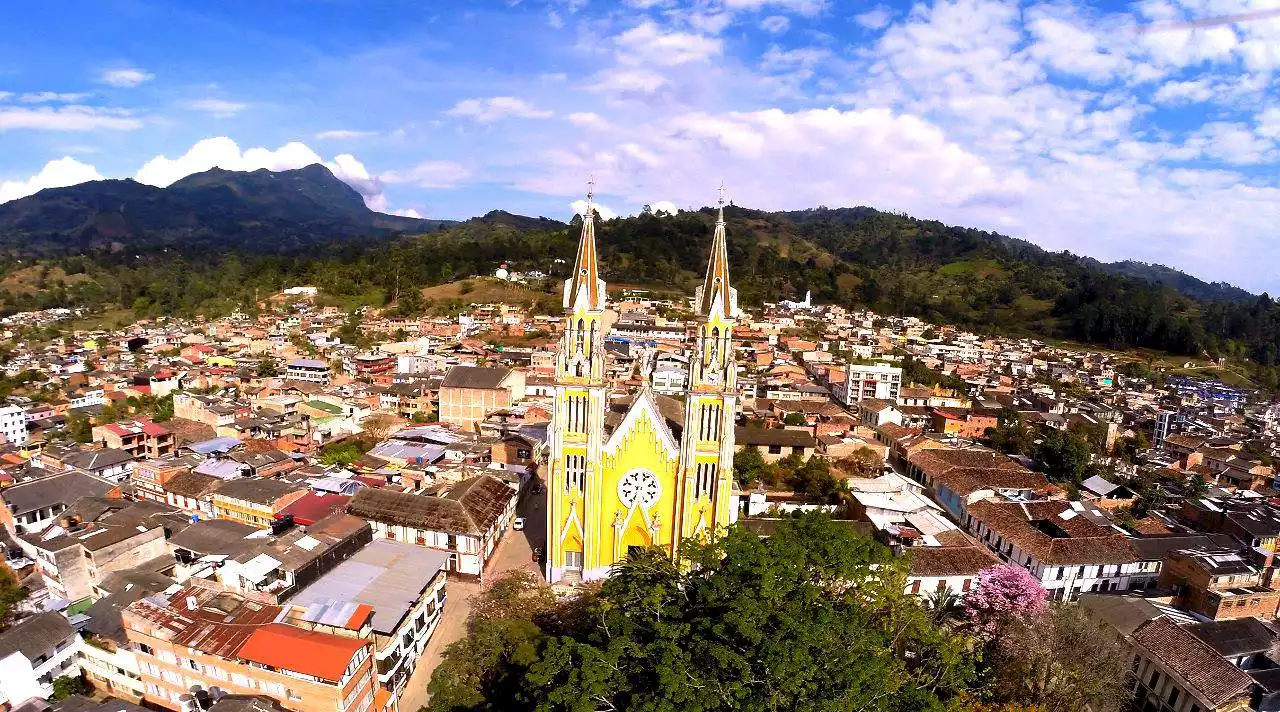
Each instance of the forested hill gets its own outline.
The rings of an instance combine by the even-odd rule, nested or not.
[[[381,235],[393,232],[424,232],[454,223],[381,214],[367,208],[360,194],[320,164],[292,170],[237,172],[215,168],[182,179],[163,189],[129,180],[99,180],[68,187],[49,189],[0,205],[0,254],[16,259],[100,250],[145,250],[169,247],[185,250],[203,248],[260,252],[296,251],[329,239]]]
[[[1214,302],[1189,296],[1170,286],[1111,272],[1091,260],[1064,253],[1050,253],[1022,240],[864,208],[771,213],[730,206],[727,211],[731,267],[744,304],[801,297],[810,289],[816,302],[870,307],[882,313],[908,314],[983,331],[1061,337],[1119,347],[1145,346],[1183,354],[1247,357],[1272,367],[1280,358],[1280,308],[1266,295]],[[362,239],[309,237],[305,249],[237,250],[203,241],[168,240],[160,245],[123,250],[87,249],[83,254],[50,256],[37,266],[10,264],[0,276],[0,301],[5,312],[58,305],[122,305],[140,314],[226,312],[287,286],[312,283],[339,304],[391,304],[408,313],[424,308],[420,300],[397,297],[471,275],[491,274],[502,262],[519,271],[549,273],[541,308],[555,310],[554,280],[563,279],[574,254],[581,219],[568,223],[496,212],[426,234]],[[599,222],[597,232],[603,276],[614,286],[633,285],[689,294],[703,271],[714,220],[712,209],[669,215],[648,214]]]

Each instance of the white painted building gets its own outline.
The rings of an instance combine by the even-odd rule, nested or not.
[[[879,363],[872,365],[858,365],[850,363],[846,367],[846,380],[843,393],[837,392],[842,398],[842,402],[847,405],[867,399],[878,399],[896,403],[901,389],[902,369],[885,363]]]
[[[78,654],[81,644],[79,635],[61,613],[47,612],[27,618],[0,634],[0,706],[7,708],[16,707],[33,698],[48,699],[53,693],[53,680],[63,676],[77,677],[80,673]]]
[[[27,438],[27,420],[25,410],[15,405],[11,405],[0,408],[0,436],[4,437],[5,442],[18,445],[26,444]]]
[[[1152,562],[1144,562],[1125,536],[1109,524],[1104,524],[1086,510],[1086,505],[1061,500],[1027,501],[988,500],[971,503],[963,516],[970,533],[990,549],[1003,561],[1026,568],[1037,578],[1053,600],[1073,601],[1083,592],[1126,591],[1150,576],[1146,569]]]

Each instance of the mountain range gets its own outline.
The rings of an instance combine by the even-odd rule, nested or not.
[[[94,181],[68,187],[49,189],[0,205],[0,254],[22,259],[99,250],[149,251],[160,247],[182,250],[214,249],[263,253],[287,253],[338,239],[375,238],[397,233],[420,234],[451,228],[469,236],[482,236],[490,230],[547,231],[562,228],[566,224],[543,217],[533,218],[497,210],[465,222],[418,219],[370,211],[360,194],[321,164],[291,170],[238,172],[216,168],[186,177],[162,189],[128,179]],[[1132,277],[1154,285],[1165,285],[1194,299],[1240,301],[1254,298],[1250,292],[1223,282],[1207,282],[1168,266],[1132,261],[1107,263],[1081,256],[1083,266],[1109,274]],[[780,212],[772,215],[800,226],[831,218],[846,222],[863,219],[877,211],[867,208]],[[1014,255],[1032,256],[1046,252],[1030,242],[993,233],[983,233],[993,246],[1000,246]]]

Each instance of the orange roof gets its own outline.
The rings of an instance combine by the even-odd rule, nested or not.
[[[310,675],[332,681],[340,680],[357,651],[368,643],[364,640],[311,631],[279,623],[270,623],[255,630],[236,655],[243,659],[272,667]]]

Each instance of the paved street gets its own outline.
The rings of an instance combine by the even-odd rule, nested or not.
[[[471,598],[482,590],[479,583],[452,579],[447,584],[447,599],[444,612],[436,630],[407,685],[399,703],[400,712],[416,712],[427,703],[427,687],[431,673],[439,663],[447,646],[465,635],[467,622],[471,608]],[[504,573],[522,568],[541,574],[541,570],[532,560],[532,547],[546,548],[545,490],[541,495],[526,494],[517,507],[517,516],[525,518],[525,531],[508,530],[487,566],[484,579],[486,585]]]

